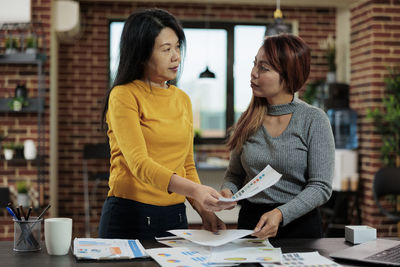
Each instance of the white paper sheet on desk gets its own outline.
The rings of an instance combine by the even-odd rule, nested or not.
[[[198,244],[206,246],[219,246],[251,234],[255,231],[251,230],[235,230],[231,229],[227,230],[220,230],[216,233],[211,232],[206,230],[184,229],[178,229],[174,230],[167,231],[175,235],[191,241]]]
[[[146,249],[146,253],[152,257],[155,261],[163,267],[191,266],[192,267],[202,267],[207,266],[208,257],[201,255],[197,252],[190,251],[188,248],[180,247],[175,247],[173,248],[162,248]]]
[[[229,263],[282,263],[282,253],[280,248],[260,247],[241,247],[231,246],[232,242],[223,246],[219,247],[212,248],[211,255],[209,259],[209,263],[225,264]]]
[[[283,258],[282,263],[281,265],[270,264],[266,263],[260,264],[264,267],[298,267],[296,266],[309,267],[319,266],[328,267],[340,267],[341,265],[332,261],[332,260],[320,255],[318,252],[306,252],[304,253],[288,253],[282,254]]]
[[[282,175],[275,170],[268,164],[263,170],[244,186],[235,194],[230,198],[219,198],[220,201],[229,202],[237,201],[251,197],[265,189],[270,187],[280,180]]]

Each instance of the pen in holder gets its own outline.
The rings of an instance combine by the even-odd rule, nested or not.
[[[14,251],[37,251],[41,249],[40,243],[41,237],[40,239],[41,231],[41,222],[44,220],[41,218],[38,219],[32,216],[31,219],[26,221],[22,220],[14,220]]]

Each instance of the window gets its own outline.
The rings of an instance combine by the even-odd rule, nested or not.
[[[194,128],[200,130],[203,142],[209,143],[220,142],[225,139],[227,129],[237,121],[241,114],[247,107],[251,99],[252,93],[250,85],[250,74],[254,58],[263,40],[266,28],[264,25],[252,25],[228,23],[210,23],[210,28],[204,28],[204,23],[183,22],[187,43],[183,72],[177,83],[178,87],[188,93],[192,101],[194,117]],[[199,74],[207,68],[216,75],[215,79],[199,78]]]
[[[252,93],[250,85],[250,74],[254,58],[263,40],[266,28],[265,24],[228,23],[220,22],[210,22],[208,28],[204,28],[204,22],[183,22],[187,43],[185,58],[183,62],[183,71],[176,84],[190,96],[192,103],[195,130],[200,130],[203,143],[218,143],[225,140],[227,129],[237,121],[241,114],[247,107],[251,99]],[[110,26],[110,85],[115,76],[118,64],[119,41],[123,26],[123,21],[111,21]],[[205,78],[199,79],[199,74],[207,68],[215,74],[215,79]]]

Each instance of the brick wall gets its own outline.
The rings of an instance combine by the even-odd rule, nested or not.
[[[101,101],[108,84],[108,19],[117,18],[126,18],[132,11],[142,7],[154,7],[154,4],[103,2],[99,3],[81,2],[82,33],[79,38],[60,45],[59,52],[59,180],[59,215],[74,218],[74,236],[84,236],[83,186],[82,173],[82,151],[85,143],[105,142],[104,135],[99,129]],[[335,8],[291,8],[282,6],[283,16],[299,21],[299,34],[312,48],[312,63],[310,81],[324,78],[328,69],[327,63],[318,45],[319,41],[326,38],[329,33],[335,34]],[[182,20],[203,20],[205,15],[210,14],[214,20],[229,21],[246,21],[271,19],[275,6],[238,5],[234,6],[211,4],[209,10],[203,4],[185,4],[163,3],[156,6],[168,10]],[[366,35],[372,34],[370,29],[360,32],[363,26],[357,22],[366,19],[361,10],[368,14],[372,11],[372,7],[383,6],[382,14],[391,3],[376,4],[372,1],[364,1],[352,8],[352,24],[357,30],[352,36],[352,70],[351,97],[352,106],[360,113],[366,104],[379,105],[379,99],[369,102],[362,98],[367,96],[360,93],[362,81],[377,78],[367,70],[361,75],[361,67],[355,65],[354,58],[364,46],[355,43],[363,44]],[[361,143],[361,175],[363,180],[369,181],[379,165],[377,153],[379,144],[364,144],[369,138],[362,135],[372,133],[371,127],[362,119],[360,123]],[[101,206],[107,191],[106,181],[101,181],[92,203],[91,218],[91,226],[92,236],[97,236],[97,228]],[[24,68],[10,66],[0,66],[0,97],[5,97],[15,86],[6,82]],[[46,31],[48,34],[48,27],[50,4],[45,1],[33,0],[34,14],[46,22]],[[9,166],[0,169],[1,185],[12,186],[19,168]],[[0,221],[1,226],[0,239],[10,239],[12,229],[8,218]],[[105,161],[96,160],[89,164],[89,171],[107,170],[109,164]],[[18,118],[0,114],[1,127],[12,125],[19,125]],[[375,211],[369,194],[365,193],[366,200],[363,200],[363,217],[369,224],[370,216],[366,216],[364,205],[370,207]],[[201,148],[213,154],[224,155],[223,146]],[[46,109],[46,129],[48,129],[48,103]],[[368,91],[377,93],[371,83],[368,87]],[[46,189],[48,189],[48,175],[46,171]],[[367,193],[369,183],[363,182]],[[90,189],[94,186],[95,181],[90,181]],[[48,72],[45,81],[48,89]],[[379,141],[379,137],[375,135],[373,140]],[[46,145],[48,142],[48,135],[46,135]],[[372,23],[372,18],[366,21]],[[24,138],[21,133],[18,138]],[[48,148],[46,157],[48,163]],[[372,151],[376,157],[371,157]],[[383,69],[379,70],[383,76]],[[369,64],[360,64],[365,67]],[[394,12],[391,18],[395,18]],[[385,23],[379,20],[379,24]],[[371,66],[377,65],[371,62]]]
[[[45,100],[44,124],[44,167],[43,171],[45,181],[41,189],[42,194],[39,195],[39,186],[37,182],[38,170],[34,161],[17,160],[13,161],[5,161],[2,151],[0,159],[0,187],[9,187],[11,192],[11,200],[16,203],[16,192],[15,182],[24,180],[29,182],[31,186],[29,193],[31,197],[33,206],[38,208],[48,203],[48,190],[49,136],[49,62],[48,58],[43,68],[44,74]],[[36,65],[22,65],[14,64],[6,65],[0,64],[0,98],[9,98],[14,96],[14,90],[18,82],[25,82],[28,89],[28,97],[37,97],[38,79]],[[37,113],[6,113],[0,112],[0,133],[8,132],[8,137],[4,142],[22,143],[27,139],[33,139],[37,147],[38,144],[38,134]],[[32,20],[35,32],[41,35],[40,42],[41,52],[49,55],[50,26],[51,4],[51,0],[32,0]],[[13,225],[9,216],[2,206],[0,214],[0,240],[13,240]],[[0,53],[3,54],[5,49],[4,38],[8,32],[4,30],[0,30]],[[12,30],[11,33],[17,34],[26,33],[24,30]],[[37,215],[38,210],[33,210],[32,216]],[[42,202],[38,203],[41,197]]]
[[[384,95],[385,85],[383,79],[388,76],[387,67],[392,67],[400,64],[400,0],[362,0],[351,7],[351,75],[350,104],[352,108],[356,110],[359,116],[358,120],[361,190],[361,206],[363,223],[377,228],[380,236],[393,236],[397,232],[396,225],[381,215],[375,204],[372,194],[372,183],[374,175],[382,165],[380,158],[381,139],[370,120],[365,118],[367,108],[382,107],[381,102]]]

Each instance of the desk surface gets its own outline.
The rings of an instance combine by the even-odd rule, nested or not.
[[[13,252],[13,242],[8,241],[4,241],[0,243],[0,262],[1,266],[14,267],[28,266],[29,267],[37,267],[58,266],[56,267],[73,266],[89,267],[96,266],[109,266],[111,265],[116,267],[125,266],[158,267],[159,265],[154,261],[150,259],[138,259],[126,261],[77,261],[70,251],[69,255],[61,256],[49,256],[46,251],[45,244],[42,242],[42,250],[38,252]],[[343,249],[351,245],[342,238],[322,238],[320,239],[284,239],[270,240],[273,246],[282,248],[283,253],[294,252],[306,252],[317,251],[322,255],[328,257],[329,253]],[[145,240],[140,242],[146,248],[163,247],[164,245],[152,240]],[[344,266],[364,266],[362,265],[349,264],[345,262],[337,262]],[[242,264],[242,266],[261,266],[257,264]]]

